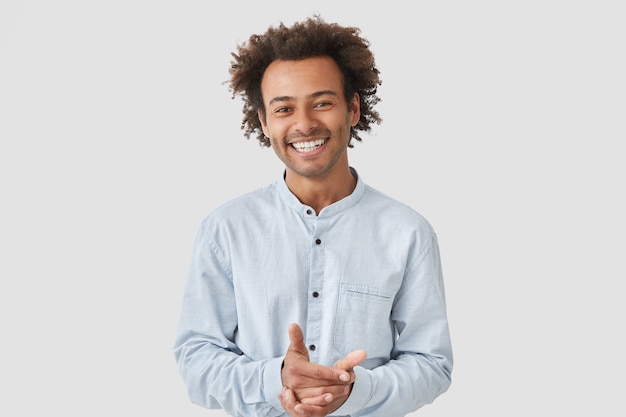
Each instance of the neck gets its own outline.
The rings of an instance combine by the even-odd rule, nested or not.
[[[329,176],[311,178],[301,176],[287,169],[285,181],[288,187],[295,196],[304,204],[313,208],[318,215],[324,208],[346,197],[351,194],[356,186],[356,179],[347,165],[346,168]]]

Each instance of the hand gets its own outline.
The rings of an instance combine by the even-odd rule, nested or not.
[[[311,363],[300,327],[296,323],[289,326],[290,345],[285,358],[282,372],[283,392],[279,397],[284,408],[293,416],[325,416],[335,410],[346,401],[350,393],[355,378],[353,367],[363,362],[366,358],[366,353],[362,350],[352,352],[343,359],[339,360],[331,367]]]
[[[291,388],[316,387],[322,385],[334,385],[339,383],[345,384],[353,381],[350,372],[340,367],[334,368],[313,363],[310,362],[307,348],[304,343],[304,337],[301,328],[293,322],[288,329],[290,340],[290,345],[286,354],[281,375],[283,385]]]

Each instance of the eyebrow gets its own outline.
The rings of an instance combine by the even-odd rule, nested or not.
[[[337,95],[338,94],[331,90],[323,90],[311,94],[306,96],[307,99],[316,98],[324,95],[328,95],[337,96]],[[276,102],[284,102],[295,101],[295,97],[289,96],[280,96],[273,98],[269,103],[270,105]]]

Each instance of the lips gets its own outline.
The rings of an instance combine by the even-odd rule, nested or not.
[[[291,146],[297,151],[302,153],[306,153],[310,152],[314,150],[325,143],[327,139],[316,139],[316,140],[297,142],[291,143]]]

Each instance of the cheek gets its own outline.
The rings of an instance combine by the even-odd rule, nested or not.
[[[279,120],[271,120],[266,124],[262,126],[264,133],[267,137],[272,137],[280,138],[286,135],[286,130],[288,130],[288,126],[284,123]]]
[[[274,141],[276,140],[270,138],[270,146],[273,151],[275,154],[279,159],[284,161],[284,157],[286,153],[286,150],[281,148],[281,145],[277,146],[277,141]]]

